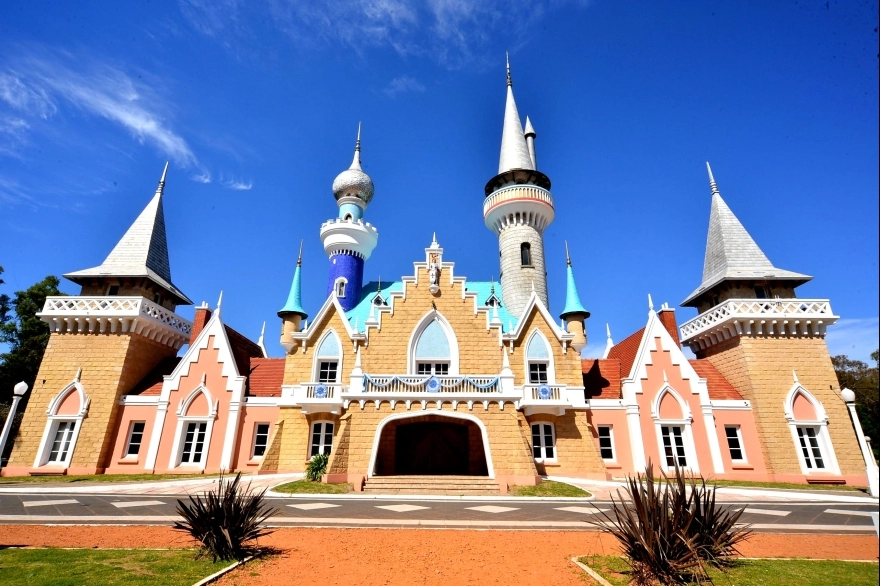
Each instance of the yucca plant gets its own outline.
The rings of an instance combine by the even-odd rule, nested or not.
[[[630,566],[633,582],[639,586],[658,584],[665,586],[694,582],[699,583],[712,582],[706,571],[709,565],[723,568],[733,555],[737,554],[736,546],[750,535],[749,529],[735,526],[743,511],[726,511],[716,504],[714,488],[707,486],[705,480],[687,480],[683,471],[677,468],[672,478],[662,473],[660,479],[655,478],[652,465],[649,461],[644,474],[628,478],[624,496],[618,492],[619,503],[612,496],[613,514],[602,513],[608,522],[605,530],[616,537]]]
[[[309,481],[315,482],[319,482],[324,474],[326,473],[329,461],[329,455],[325,454],[317,454],[310,459],[306,468],[306,476]]]
[[[216,488],[202,495],[190,495],[188,503],[177,500],[177,513],[184,519],[174,523],[174,528],[188,533],[201,544],[200,555],[211,555],[214,560],[242,560],[258,551],[255,543],[258,539],[272,533],[264,527],[265,521],[278,513],[277,509],[269,507],[265,500],[265,489],[258,491],[252,490],[249,482],[246,487],[240,484],[241,473],[237,473],[234,479],[230,481],[221,474]]]

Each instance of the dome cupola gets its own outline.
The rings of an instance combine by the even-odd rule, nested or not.
[[[361,168],[360,153],[360,126],[359,124],[358,133],[354,155],[351,166],[346,170],[340,173],[333,181],[332,188],[335,198],[338,200],[349,197],[354,197],[360,199],[364,204],[368,204],[372,199],[374,192],[374,186],[372,180]]]

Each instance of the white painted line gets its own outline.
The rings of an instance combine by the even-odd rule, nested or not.
[[[789,515],[792,511],[787,511],[764,509],[760,509],[751,507],[747,507],[743,509],[743,513],[758,514],[777,516],[785,516]]]
[[[832,525],[810,524],[745,524],[739,523],[738,526],[747,526],[752,529],[774,530],[781,532],[792,530],[809,531],[813,532],[818,531],[838,532],[857,531],[870,531],[874,528],[869,525]]]
[[[121,508],[138,507],[147,506],[165,505],[166,503],[162,501],[153,500],[151,501],[122,501],[110,503],[116,507]]]
[[[75,499],[66,499],[62,500],[55,500],[33,501],[25,501],[22,503],[24,507],[51,506],[49,505],[79,504],[79,501]]]
[[[610,510],[609,508],[587,507],[581,507],[574,506],[570,507],[565,507],[555,508],[555,510],[587,514],[596,514],[600,512],[606,512]]]
[[[343,506],[338,504],[320,503],[304,503],[302,504],[291,504],[287,506],[303,510],[312,510],[338,507]]]
[[[49,524],[69,522],[80,524],[88,524],[115,523],[129,525],[136,524],[139,522],[160,522],[165,523],[183,520],[178,516],[129,516],[67,515],[0,515],[0,522],[24,522],[29,521]]]
[[[391,511],[400,513],[403,512],[408,512],[425,509],[429,509],[430,507],[421,506],[415,505],[401,504],[396,505],[376,506],[378,508]]]
[[[495,514],[517,510],[520,510],[517,508],[496,506],[490,505],[485,506],[471,507],[467,507],[466,510],[471,510]]]
[[[834,514],[847,515],[867,517],[871,517],[878,514],[875,513],[864,511],[840,510],[836,509],[827,509],[823,512]]]

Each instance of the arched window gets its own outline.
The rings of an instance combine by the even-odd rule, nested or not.
[[[417,374],[426,375],[448,375],[449,371],[451,356],[450,343],[445,330],[436,318],[421,332],[415,348],[416,370]]]
[[[532,266],[532,259],[531,255],[530,244],[526,242],[522,243],[520,248],[521,254],[521,266]]]
[[[316,367],[315,378],[317,382],[328,383],[337,383],[339,378],[340,342],[334,331],[330,331],[325,336],[318,347],[316,354]]]
[[[526,357],[527,361],[529,384],[547,384],[550,380],[549,374],[550,366],[550,352],[545,339],[539,334],[535,332],[530,339],[527,346]]]
[[[346,280],[343,278],[338,278],[335,283],[335,293],[336,297],[341,298],[345,298],[346,286]]]

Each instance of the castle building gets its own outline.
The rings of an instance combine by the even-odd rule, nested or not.
[[[566,297],[559,319],[549,309],[543,234],[555,215],[550,179],[537,168],[534,127],[528,117],[523,129],[509,70],[498,172],[484,187],[483,222],[499,238],[500,282],[471,280],[457,272],[435,236],[400,280],[363,282],[366,264],[378,243],[378,231],[364,216],[376,189],[361,165],[360,128],[351,165],[331,185],[339,213],[320,227],[319,235],[329,261],[326,301],[310,315],[302,304],[303,273],[301,248],[287,301],[278,312],[284,358],[267,358],[262,336],[255,343],[222,322],[222,304],[196,307],[193,323],[175,314],[176,308],[192,302],[172,283],[162,203],[165,171],[154,196],[101,266],[64,275],[83,288],[78,296],[48,298],[39,316],[50,326],[51,335],[5,475],[246,471],[258,473],[301,471],[315,454],[329,455],[327,482],[351,482],[357,491],[420,490],[472,494],[504,492],[512,485],[534,485],[544,476],[610,479],[641,471],[649,464],[665,472],[680,467],[709,478],[867,485],[866,464],[834,374],[824,336],[837,319],[827,299],[797,299],[795,289],[811,277],[774,267],[723,200],[710,171],[711,209],[702,284],[681,304],[700,313],[679,328],[674,308],[649,304],[645,326],[615,345],[609,333],[603,358],[583,359],[589,314],[578,295],[574,267],[566,245]]]

